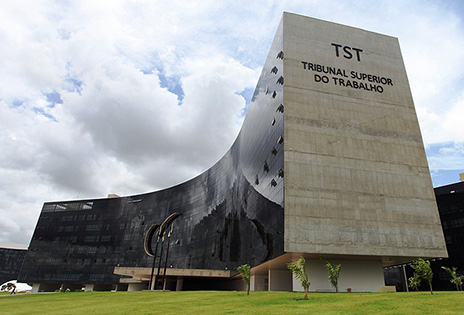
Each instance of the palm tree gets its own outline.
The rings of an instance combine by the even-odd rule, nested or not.
[[[308,298],[308,292],[310,284],[307,273],[306,272],[306,268],[305,270],[306,265],[304,257],[300,257],[300,259],[296,261],[293,261],[288,264],[288,269],[290,269],[295,277],[299,280],[301,284],[304,289],[305,293],[304,299],[307,300]]]
[[[462,283],[464,279],[464,275],[459,275],[457,272],[457,268],[455,267],[450,268],[445,266],[442,266],[442,270],[443,269],[449,273],[451,277],[450,282],[456,285],[457,291],[462,291]]]
[[[421,278],[428,282],[431,294],[433,295],[432,283],[433,275],[432,270],[430,265],[430,261],[425,261],[424,259],[420,258],[418,259],[413,261],[411,265],[411,266],[415,271],[418,275]]]
[[[326,267],[328,270],[329,276],[328,274],[329,281],[334,288],[336,289],[336,293],[340,292],[339,291],[338,284],[340,274],[341,264],[339,264],[334,268],[330,262],[327,262]]]
[[[417,290],[415,291],[419,291],[418,289],[420,285],[421,281],[421,280],[418,274],[414,272],[413,277],[408,278],[409,282],[409,287],[410,287]]]

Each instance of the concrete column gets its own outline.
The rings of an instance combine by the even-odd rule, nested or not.
[[[255,286],[256,288],[256,277],[255,275],[251,275],[250,278],[250,291],[256,291]]]
[[[183,285],[183,279],[182,277],[178,277],[176,283],[176,291],[182,291]]]
[[[39,292],[40,284],[41,283],[33,283],[31,292],[33,293],[37,293]]]

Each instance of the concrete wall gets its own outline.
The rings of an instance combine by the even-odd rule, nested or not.
[[[290,270],[269,270],[268,274],[269,284],[269,291],[292,291],[292,274]]]
[[[147,290],[147,283],[130,283],[128,286],[127,291],[138,291]]]
[[[284,251],[298,253],[404,257],[446,257],[447,253],[418,122],[397,38],[292,14],[283,14],[284,62],[284,116],[285,154],[284,158],[285,178],[285,232]],[[334,68],[337,74],[327,74],[316,65]],[[363,79],[351,79],[352,73],[370,74]],[[327,75],[327,83],[318,82],[318,76]],[[351,87],[355,81],[358,88],[362,82],[363,89]],[[339,85],[340,79],[344,79],[344,86]],[[359,49],[359,61],[355,49]],[[308,70],[311,62],[313,70]]]
[[[350,287],[351,292],[377,292],[384,284],[384,278],[382,265],[381,261],[351,260],[331,260],[332,265],[342,264],[339,281],[339,292],[347,292]],[[335,292],[335,290],[328,281],[328,272],[325,266],[326,262],[325,260],[314,259],[306,259],[306,269],[310,282],[311,282],[310,291],[325,292]],[[299,280],[293,278],[293,291],[304,291]]]
[[[269,276],[267,275],[252,275],[250,279],[250,290],[253,291],[268,291],[269,289]]]

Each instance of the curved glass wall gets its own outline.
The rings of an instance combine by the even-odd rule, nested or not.
[[[240,134],[228,152],[212,167],[200,175],[182,184],[155,192],[119,198],[101,199],[45,203],[19,277],[21,281],[32,283],[86,283],[105,284],[118,283],[119,277],[112,274],[115,266],[139,267],[151,267],[153,258],[145,254],[143,243],[145,234],[152,224],[161,224],[166,217],[175,212],[182,214],[175,220],[167,265],[173,268],[202,269],[234,269],[239,265],[247,263],[254,266],[283,254],[284,213],[283,201],[283,144],[283,82],[282,26],[280,26],[258,83]]]

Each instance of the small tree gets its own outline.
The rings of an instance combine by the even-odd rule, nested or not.
[[[334,268],[330,262],[327,262],[326,267],[328,271],[328,278],[331,285],[336,289],[336,293],[340,292],[339,291],[338,284],[340,274],[341,264],[339,264]]]
[[[450,282],[456,285],[457,291],[462,291],[462,283],[464,279],[464,275],[459,275],[457,272],[457,268],[455,267],[450,268],[445,266],[442,266],[442,270],[443,269],[449,273],[451,277]]]
[[[306,265],[304,257],[300,257],[300,259],[295,261],[290,262],[288,265],[288,269],[290,269],[295,277],[299,280],[301,284],[304,289],[305,293],[304,299],[307,300],[308,298],[308,292],[310,284],[307,273],[306,272]]]
[[[415,289],[417,291],[419,291],[419,287],[421,282],[421,279],[417,273],[414,273],[413,276],[408,279],[409,281],[409,287]]]
[[[0,289],[3,291],[10,291],[11,289],[11,294],[14,294],[16,289],[16,285],[13,282],[9,282],[7,283],[3,285],[2,285]]]
[[[247,295],[249,295],[250,287],[250,266],[247,264],[243,264],[245,265],[238,266],[237,269],[240,273],[244,282],[246,283],[247,287]]]
[[[420,258],[418,259],[413,261],[411,265],[411,266],[415,271],[421,279],[423,279],[428,282],[431,294],[433,294],[432,283],[433,275],[432,270],[430,266],[430,261],[425,261],[424,259]]]

